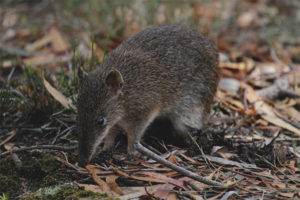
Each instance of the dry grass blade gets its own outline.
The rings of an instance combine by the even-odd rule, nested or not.
[[[59,102],[66,108],[73,108],[71,109],[76,110],[76,108],[66,97],[53,87],[50,84],[43,76],[43,81],[44,85],[49,93]]]
[[[4,140],[0,143],[0,146],[4,145],[6,143],[10,140],[17,134],[18,130],[19,129],[14,129],[16,130],[11,131],[9,136]]]

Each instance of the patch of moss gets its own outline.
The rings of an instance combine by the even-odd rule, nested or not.
[[[23,166],[20,170],[20,175],[26,178],[31,179],[36,179],[40,180],[44,178],[47,174],[52,172],[58,169],[62,166],[61,165],[54,157],[48,154],[45,154],[37,152],[33,152],[29,153],[26,153],[21,156],[21,159],[23,163]]]
[[[18,194],[22,191],[21,184],[13,178],[12,177],[0,175],[0,194],[6,193],[7,194],[10,196],[12,196],[16,194]]]
[[[71,175],[67,173],[62,169],[59,169],[45,176],[40,184],[40,187],[45,187],[53,185],[56,185],[62,183],[68,182],[72,179]]]
[[[72,181],[74,178],[73,174],[66,173],[63,165],[58,161],[50,154],[48,154],[37,152],[23,152],[18,155],[22,162],[22,166],[19,170],[9,156],[0,160],[0,194],[5,193],[9,193],[9,197],[14,197],[20,195],[22,192],[22,180],[26,182],[29,190],[35,190],[41,187],[46,187]]]
[[[17,170],[15,166],[15,165],[10,157],[8,157],[0,159],[0,175],[11,176],[15,176],[17,172]]]
[[[110,200],[114,199],[112,198],[107,197],[107,195],[94,192],[90,191],[85,191],[83,190],[70,187],[65,188],[61,187],[55,187],[51,188],[44,188],[40,189],[34,193],[29,195],[22,199],[25,200],[46,200],[50,199],[63,200],[78,200],[83,198],[85,199],[96,200],[100,199],[101,200]]]

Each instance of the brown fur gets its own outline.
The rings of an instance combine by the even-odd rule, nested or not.
[[[90,159],[98,145],[104,142],[104,149],[113,144],[115,133],[114,129],[117,125],[126,131],[128,139],[128,153],[134,153],[133,144],[140,140],[149,124],[157,117],[165,117],[171,120],[178,133],[185,134],[188,126],[200,130],[209,112],[219,80],[218,53],[213,42],[189,27],[174,25],[157,25],[142,31],[126,40],[108,55],[96,70],[87,74],[79,70],[78,74],[80,80],[78,102],[79,155],[80,164],[85,165]],[[107,124],[103,126],[96,124],[99,116],[105,117]]]

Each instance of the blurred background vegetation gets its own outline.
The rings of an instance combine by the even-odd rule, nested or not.
[[[219,35],[234,36],[239,35],[242,40],[255,36],[256,40],[262,40],[270,43],[275,42],[299,42],[299,38],[300,32],[299,28],[300,20],[299,1],[295,0],[189,0],[88,0],[84,1],[76,0],[63,1],[47,0],[2,0],[0,12],[1,19],[1,36],[5,35],[7,28],[12,28],[16,26],[20,28],[32,28],[37,31],[47,29],[47,27],[54,24],[60,27],[60,29],[71,36],[84,32],[95,35],[100,33],[107,34],[118,37],[127,37],[150,25],[165,23],[176,23],[192,26],[205,33],[215,37]]]

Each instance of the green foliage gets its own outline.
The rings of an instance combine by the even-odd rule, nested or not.
[[[39,190],[34,193],[29,195],[22,199],[25,200],[46,200],[50,199],[63,200],[76,200],[85,198],[86,199],[104,199],[109,200],[113,198],[108,198],[107,195],[103,194],[96,193],[91,191],[85,191],[83,190],[70,187],[60,187],[58,186],[56,187],[40,188]]]
[[[9,198],[8,194],[3,193],[1,197],[0,195],[0,200],[8,200]]]
[[[4,194],[3,195],[1,198],[1,199],[4,198],[4,199],[9,196],[11,197],[15,196],[21,192],[22,192],[21,184],[17,181],[17,177],[16,176],[14,180],[12,177],[11,177],[3,175],[0,175],[0,186],[1,184],[0,190],[0,194]]]

